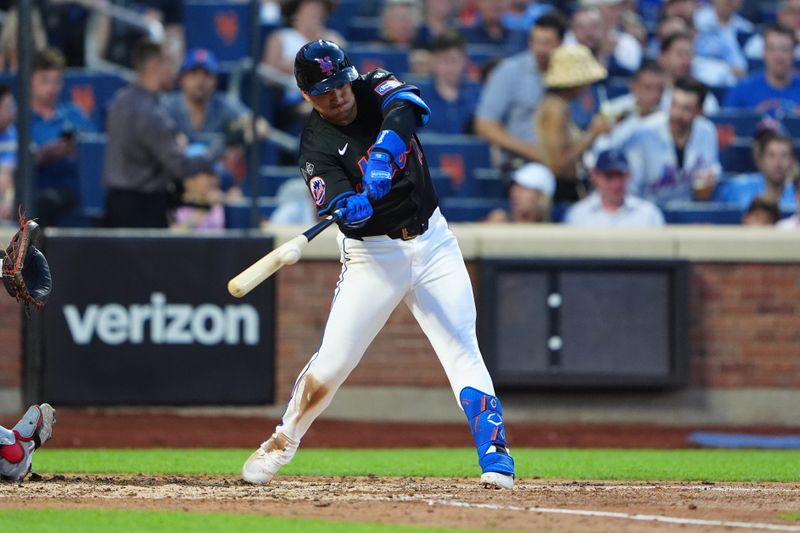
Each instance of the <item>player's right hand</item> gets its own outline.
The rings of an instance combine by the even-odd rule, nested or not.
[[[379,200],[388,194],[391,188],[392,176],[394,169],[391,162],[391,154],[374,148],[370,153],[362,181],[364,190],[366,194],[370,199]]]
[[[364,226],[369,218],[373,215],[373,209],[368,197],[363,194],[354,194],[344,199],[344,212],[342,219],[345,226],[352,228],[359,228]]]

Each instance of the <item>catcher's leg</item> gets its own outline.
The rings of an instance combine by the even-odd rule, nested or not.
[[[360,360],[364,352],[402,298],[409,280],[406,249],[378,241],[345,239],[343,243],[343,266],[320,347],[298,377],[287,408],[275,433],[256,450],[244,464],[242,474],[243,480],[253,483],[268,483],[282,465],[287,464],[295,454],[301,439],[317,416],[329,405],[336,391]]]
[[[45,404],[31,406],[12,430],[0,427],[0,476],[4,480],[20,480],[30,471],[33,452],[51,438],[53,425],[55,421],[55,411],[49,404]]]

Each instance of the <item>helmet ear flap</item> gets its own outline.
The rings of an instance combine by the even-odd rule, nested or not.
[[[299,50],[296,56],[294,66],[294,72],[297,85],[301,90],[313,96],[323,93],[335,87],[354,81],[359,76],[357,71],[341,47],[332,41],[318,40],[307,43]]]

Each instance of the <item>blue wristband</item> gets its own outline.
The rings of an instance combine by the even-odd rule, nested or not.
[[[385,152],[391,155],[392,159],[392,162],[397,163],[401,157],[407,150],[407,146],[400,136],[394,131],[390,129],[386,129],[381,131],[380,131],[374,144],[374,148]]]

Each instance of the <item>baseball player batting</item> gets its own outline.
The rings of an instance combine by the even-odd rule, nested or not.
[[[52,284],[49,266],[45,257],[34,245],[39,226],[33,221],[26,220],[24,216],[20,215],[20,230],[15,234],[6,250],[0,249],[0,266],[4,285],[9,294],[27,307],[39,309],[44,306],[50,293]],[[25,477],[30,470],[34,451],[50,439],[55,421],[55,410],[47,403],[31,406],[11,430],[0,426],[0,479],[17,481]]]
[[[295,56],[294,75],[304,97],[314,108],[302,135],[299,165],[321,216],[342,209],[337,238],[340,249],[342,267],[321,345],[300,373],[287,408],[275,432],[244,463],[242,475],[246,482],[268,484],[280,467],[291,460],[310,425],[330,403],[335,392],[349,375],[399,302],[405,302],[435,349],[472,432],[485,487],[514,488],[514,462],[508,451],[500,403],[478,347],[475,328],[476,313],[471,284],[459,246],[440,211],[424,153],[415,132],[429,120],[430,111],[415,87],[404,83],[381,68],[360,76],[342,49],[334,42],[319,40],[305,44]]]

